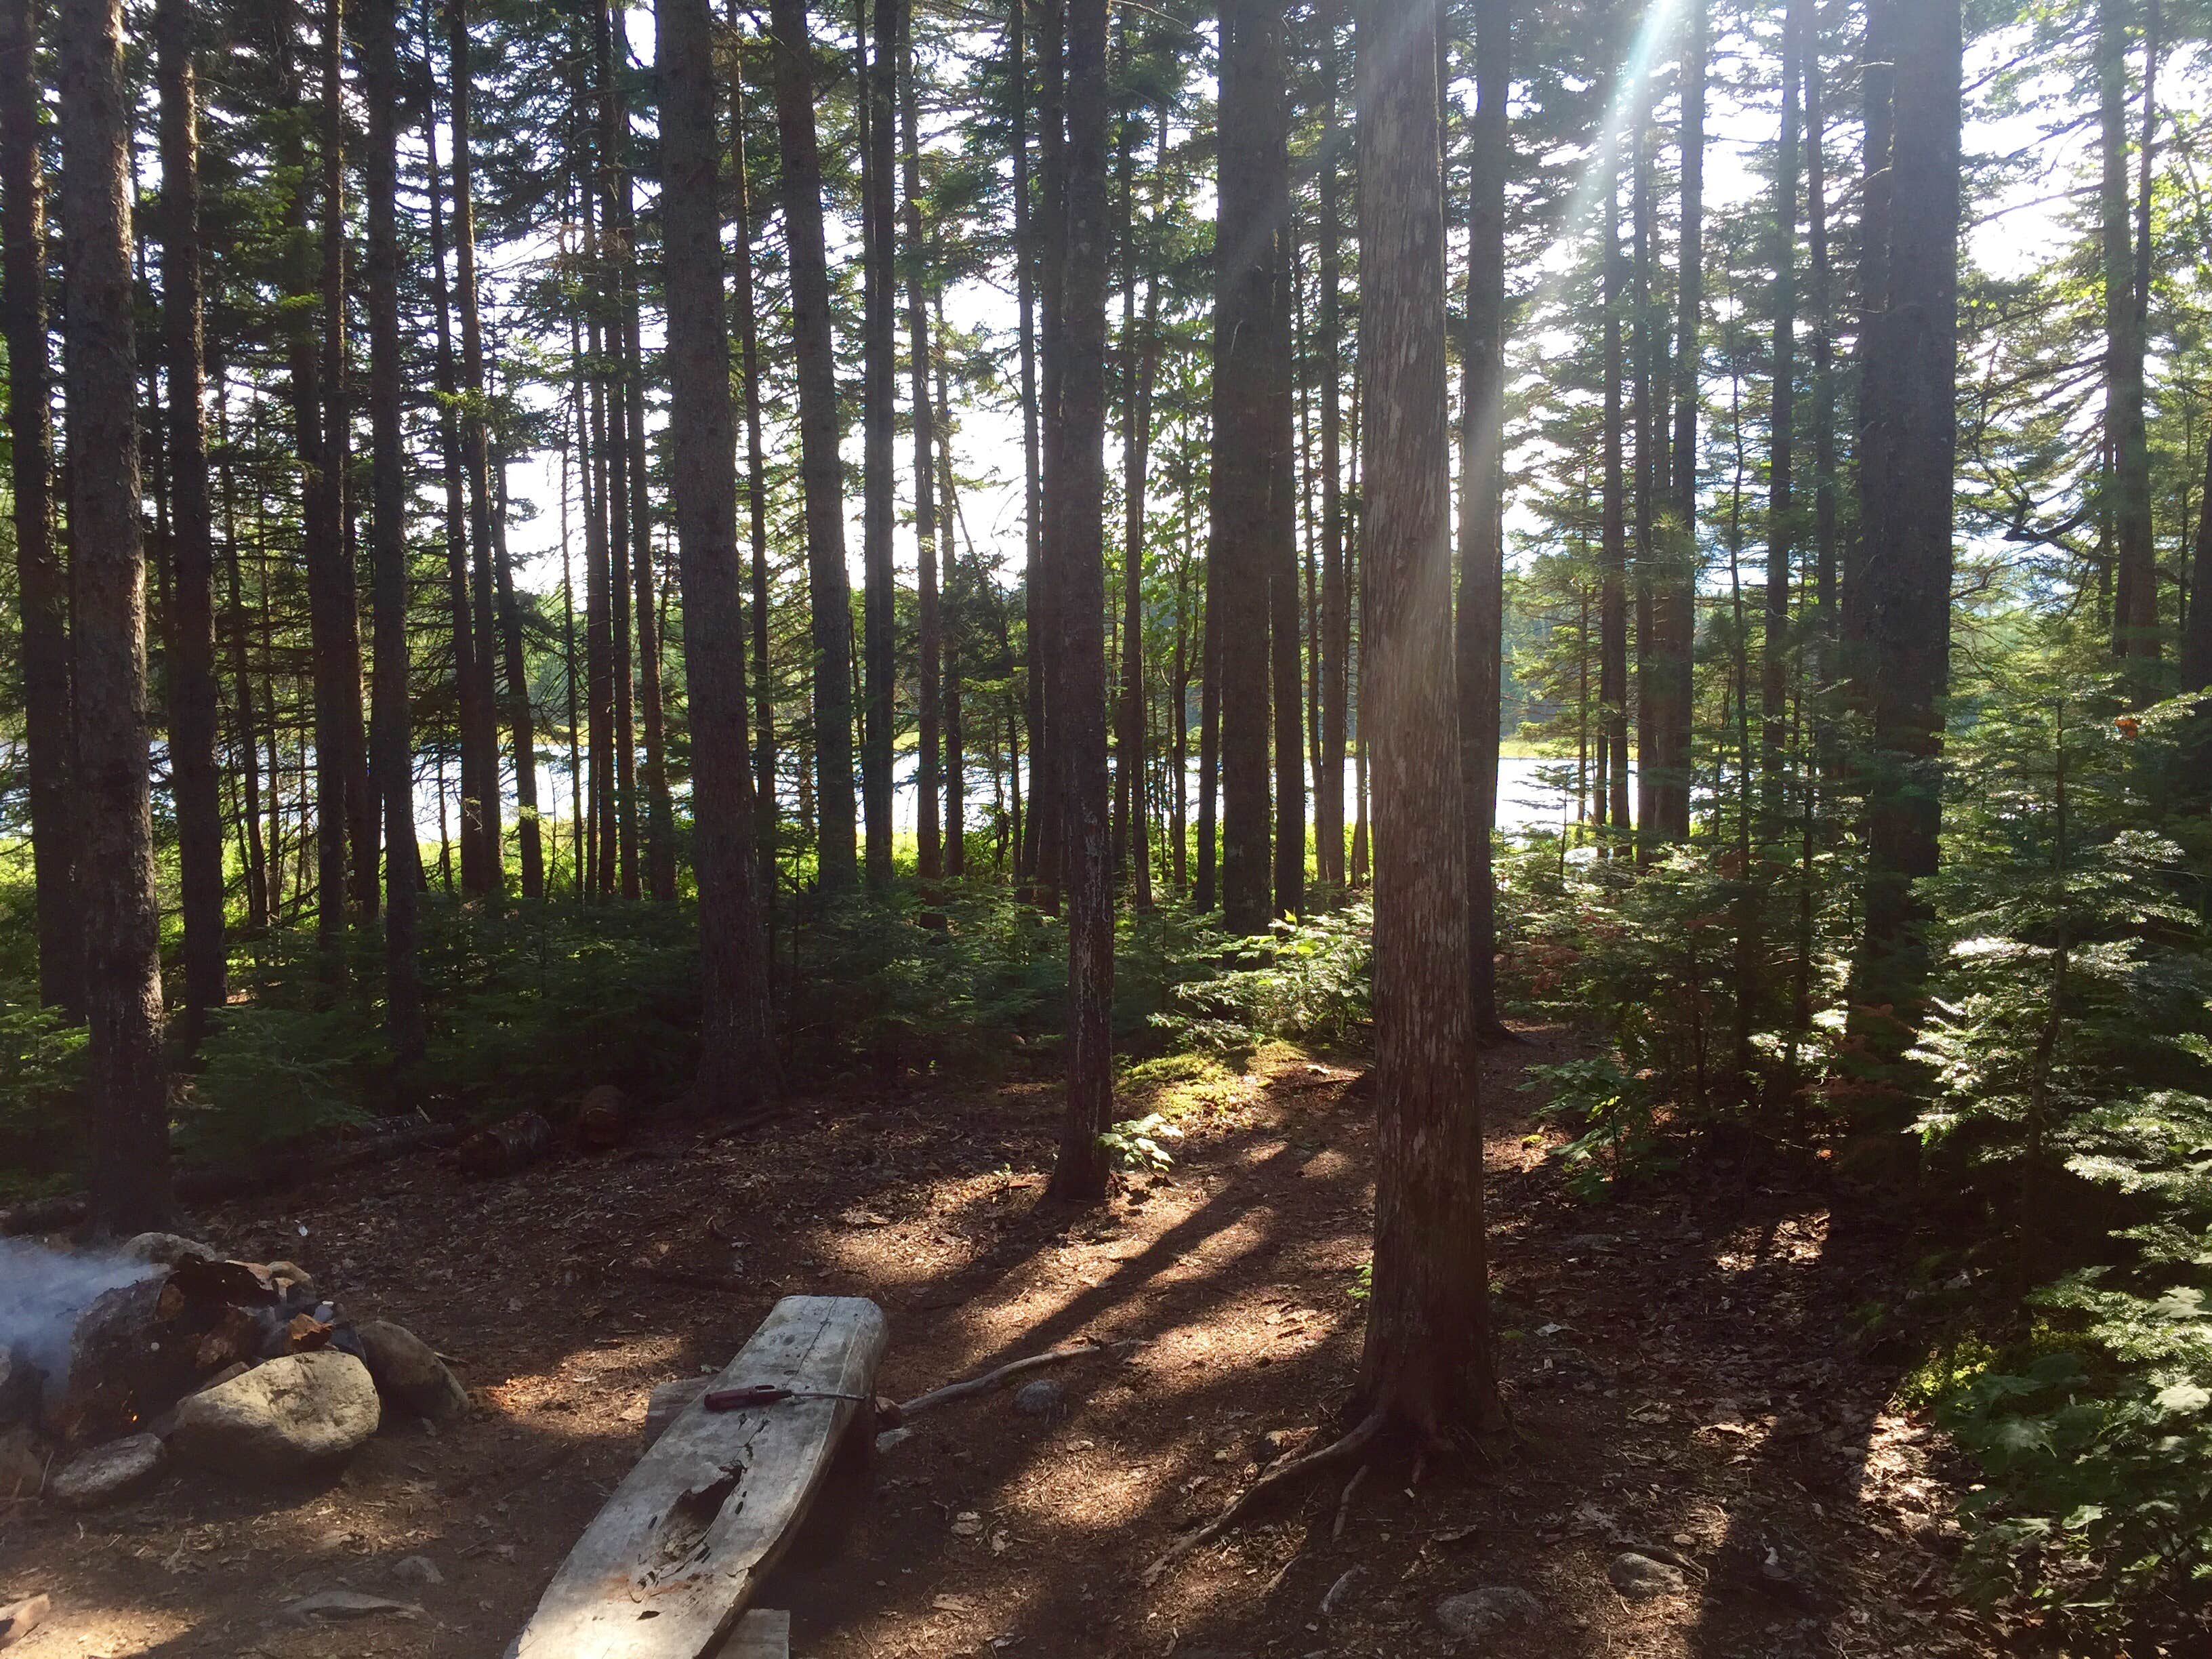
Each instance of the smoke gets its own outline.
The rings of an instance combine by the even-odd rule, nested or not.
[[[163,1272],[161,1267],[112,1251],[60,1252],[21,1240],[0,1238],[0,1349],[12,1349],[43,1372],[47,1388],[58,1388],[65,1380],[69,1364],[70,1335],[76,1321],[88,1305],[104,1293]]]

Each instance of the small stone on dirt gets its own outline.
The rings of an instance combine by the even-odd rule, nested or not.
[[[374,1434],[381,1418],[376,1388],[366,1364],[349,1353],[327,1348],[271,1360],[215,1389],[189,1397],[179,1406],[173,1442],[179,1455],[217,1472],[248,1479],[283,1479],[305,1474],[349,1455]]]
[[[1437,1623],[1448,1634],[1463,1639],[1478,1639],[1497,1630],[1534,1623],[1541,1617],[1542,1607],[1533,1593],[1513,1585],[1486,1585],[1445,1598],[1435,1608]]]
[[[415,1554],[402,1559],[394,1564],[391,1576],[404,1583],[425,1586],[439,1585],[445,1583],[445,1576],[434,1562],[425,1555]]]
[[[387,1614],[412,1619],[422,1615],[423,1610],[419,1605],[345,1589],[329,1589],[285,1603],[283,1611],[292,1618],[304,1621],[343,1621]]]
[[[951,1530],[956,1536],[974,1537],[981,1535],[983,1529],[983,1523],[979,1512],[965,1511],[957,1515],[951,1524]]]
[[[354,1329],[365,1361],[380,1396],[417,1416],[449,1423],[466,1414],[469,1403],[466,1389],[429,1345],[404,1328],[386,1320],[361,1322]]]
[[[906,1426],[879,1432],[875,1440],[875,1449],[878,1455],[890,1450],[913,1437],[915,1431]]]
[[[1024,1385],[1015,1393],[1014,1408],[1022,1414],[1036,1417],[1049,1415],[1061,1407],[1066,1401],[1066,1390],[1063,1384],[1053,1379],[1038,1379]]]
[[[1617,1555],[1607,1566],[1607,1577],[1613,1588],[1630,1601],[1648,1601],[1662,1595],[1683,1594],[1686,1581],[1680,1569],[1632,1551]]]
[[[153,1434],[139,1433],[85,1451],[69,1463],[53,1480],[50,1493],[56,1502],[71,1508],[90,1508],[133,1494],[149,1485],[161,1470],[167,1455],[161,1441]]]

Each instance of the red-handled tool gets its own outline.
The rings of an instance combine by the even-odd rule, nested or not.
[[[702,1403],[706,1410],[718,1413],[771,1406],[793,1399],[822,1399],[866,1401],[872,1396],[828,1391],[797,1390],[779,1384],[758,1383],[738,1387],[711,1390],[703,1395]]]

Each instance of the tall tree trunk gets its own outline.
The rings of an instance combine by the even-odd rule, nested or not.
[[[1143,588],[1146,512],[1146,483],[1150,437],[1159,281],[1149,267],[1150,251],[1139,247],[1130,167],[1136,122],[1133,113],[1124,123],[1122,210],[1124,240],[1123,580],[1120,706],[1115,744],[1118,769],[1116,842],[1126,849],[1123,860],[1134,908],[1146,913],[1154,907],[1144,787],[1146,741]],[[1146,266],[1146,298],[1140,322],[1133,295],[1139,266]],[[1164,121],[1159,140],[1164,151]]]
[[[1834,741],[1829,683],[1835,668],[1838,517],[1833,363],[1833,297],[1828,216],[1825,95],[1821,34],[1816,15],[1808,26],[1802,63],[1806,133],[1808,251],[1814,478],[1814,613],[1808,630],[1804,694],[1814,700],[1815,757],[1823,773],[1832,769]]]
[[[1790,659],[1790,599],[1795,541],[1794,479],[1796,270],[1801,134],[1798,76],[1808,33],[1807,0],[1788,0],[1782,49],[1780,125],[1775,179],[1773,312],[1767,519],[1767,553],[1761,659],[1762,772],[1764,809],[1778,823],[1781,811]]]
[[[1050,482],[1064,495],[1054,513],[1061,627],[1057,683],[1066,695],[1058,709],[1064,779],[1069,988],[1066,1100],[1063,1133],[1049,1190],[1058,1198],[1095,1201],[1105,1194],[1109,1167],[1101,1136],[1111,1121],[1114,934],[1107,756],[1103,544],[1106,322],[1105,299],[1109,249],[1107,0],[1071,0],[1066,9],[1066,130],[1057,182],[1065,215],[1065,274],[1060,304],[1060,465]]]
[[[2212,688],[2212,439],[2208,439],[2189,586],[2190,604],[2180,648],[2180,685],[2184,692],[2201,692]],[[2203,769],[2199,775],[2212,775],[2212,769]]]
[[[1619,140],[1607,139],[1605,220],[1601,242],[1604,378],[1603,435],[1604,491],[1600,612],[1600,725],[1596,821],[1601,830],[1610,827],[1613,836],[1601,837],[1601,848],[1625,845],[1630,821],[1627,750],[1626,479],[1624,467],[1622,288],[1624,276],[1620,243]]]
[[[588,375],[589,404],[586,460],[586,655],[591,832],[591,890],[600,896],[615,891],[617,874],[614,756],[615,672],[609,520],[609,436],[604,382],[594,368]],[[602,332],[595,318],[586,333],[587,361],[596,366],[601,360]]]
[[[813,639],[811,678],[815,731],[818,872],[824,893],[848,891],[857,878],[857,817],[852,757],[850,603],[845,560],[842,462],[819,164],[814,116],[812,60],[803,0],[771,0],[771,26],[776,44],[775,94],[790,270]]]
[[[736,222],[735,296],[746,439],[746,487],[752,600],[750,617],[755,729],[754,782],[762,902],[764,919],[772,915],[775,879],[776,793],[777,765],[771,665],[766,468],[762,420],[757,325],[753,275],[753,220],[746,149],[745,64],[742,58],[731,75],[732,172]],[[739,0],[731,0],[731,26],[734,32]]]
[[[1322,563],[1319,635],[1313,646],[1319,660],[1321,763],[1314,783],[1317,878],[1325,889],[1340,892],[1346,885],[1345,765],[1349,693],[1350,604],[1345,560],[1341,398],[1340,210],[1338,171],[1344,139],[1338,120],[1340,7],[1333,0],[1322,7],[1323,132],[1316,161],[1319,204],[1317,343],[1322,380],[1320,401]]]
[[[54,543],[52,495],[52,443],[46,296],[46,258],[37,56],[38,0],[5,0],[0,6],[0,237],[3,239],[9,430],[30,828],[34,872],[39,969],[42,1001],[76,1012],[84,1009],[84,935],[76,898],[69,582]]]
[[[351,775],[358,757],[360,683],[357,629],[343,531],[343,392],[329,381],[343,358],[343,316],[331,317],[331,301],[343,299],[341,285],[332,280],[334,262],[342,276],[343,201],[332,186],[342,182],[337,79],[342,54],[339,0],[325,0],[319,54],[325,82],[321,115],[323,270],[319,283],[306,234],[309,175],[303,155],[291,210],[301,237],[293,291],[296,296],[320,295],[315,308],[303,310],[293,330],[289,355],[297,447],[302,467],[314,731],[313,750],[318,963],[325,982],[333,986],[343,981]]]
[[[465,804],[482,798],[484,788],[477,774],[485,752],[495,750],[495,738],[487,736],[493,712],[476,701],[481,680],[476,664],[477,652],[489,645],[477,640],[469,592],[466,502],[461,449],[459,371],[452,335],[451,300],[447,276],[444,196],[437,152],[435,96],[427,92],[423,126],[426,153],[433,310],[436,339],[435,384],[439,399],[441,469],[444,491],[447,592],[464,807],[460,831],[461,880],[465,891],[482,890],[487,862],[477,817]],[[422,40],[426,87],[434,87],[428,0],[425,0]]]
[[[1039,203],[1031,235],[1038,262],[1041,526],[1030,625],[1039,643],[1036,659],[1040,715],[1031,732],[1030,834],[1034,843],[1032,895],[1046,912],[1057,915],[1065,865],[1067,775],[1060,724],[1063,715],[1059,649],[1064,639],[1060,574],[1060,520],[1066,498],[1059,474],[1065,465],[1060,377],[1065,366],[1063,331],[1066,252],[1064,168],[1065,0],[1038,0]]]
[[[631,179],[625,167],[617,189],[617,264],[616,268],[628,453],[629,575],[634,595],[635,653],[635,707],[643,744],[635,765],[635,783],[643,798],[643,859],[645,890],[658,902],[673,902],[678,893],[672,796],[668,784],[661,637],[653,567],[645,412],[645,378]],[[618,103],[618,126],[626,134],[629,123]]]
[[[1686,0],[1680,77],[1679,266],[1673,375],[1673,422],[1667,513],[1659,530],[1653,609],[1655,672],[1651,684],[1653,752],[1643,761],[1650,779],[1653,836],[1662,841],[1686,842],[1690,835],[1697,540],[1698,410],[1701,380],[1703,198],[1707,41],[1706,0]]]
[[[1503,1034],[1495,994],[1496,884],[1492,859],[1500,740],[1504,586],[1503,499],[1504,191],[1510,156],[1507,105],[1510,87],[1511,0],[1485,0],[1476,13],[1475,68],[1477,106],[1473,122],[1469,192],[1470,246],[1466,301],[1468,325],[1462,425],[1455,665],[1467,849],[1470,1018],[1478,1037]]]
[[[361,0],[358,23],[362,88],[368,117],[366,171],[368,239],[364,274],[369,330],[374,659],[371,723],[371,764],[384,825],[386,1028],[398,1071],[404,1073],[422,1060],[425,1039],[418,959],[417,897],[422,878],[415,825],[409,677],[407,500],[398,290],[401,262],[397,225],[397,112],[400,96],[394,0]]]
[[[527,672],[522,613],[507,540],[508,510],[507,457],[502,450],[492,458],[492,554],[509,720],[516,764],[518,834],[523,896],[530,899],[542,898],[546,891],[543,823],[537,787],[538,756],[535,722]]]
[[[160,86],[162,173],[162,301],[168,393],[168,463],[173,490],[174,592],[168,629],[172,775],[178,827],[184,931],[185,1036],[196,1045],[210,1011],[222,1006],[226,995],[223,852],[218,765],[213,597],[213,531],[204,427],[196,33],[184,0],[161,0],[155,20]]]
[[[498,702],[493,674],[497,632],[485,369],[475,247],[468,0],[449,0],[449,40],[453,161],[453,234],[457,258],[456,283],[461,325],[462,453],[467,478],[470,540],[470,605],[476,649],[471,653],[475,703],[481,711],[478,771],[483,793],[477,808],[483,863],[480,866],[481,893],[504,891],[505,867],[501,791],[495,714]],[[534,761],[518,746],[515,759],[518,778],[532,769]],[[535,839],[534,816],[526,816],[525,837]],[[517,688],[509,684],[510,709]]]
[[[1882,556],[1866,563],[1868,678],[1860,695],[1872,714],[1874,759],[1868,786],[1869,830],[1863,940],[1852,996],[1860,1007],[1890,1006],[1909,1020],[1925,965],[1924,904],[1912,887],[1937,867],[1942,727],[1940,704],[1948,687],[1953,538],[1961,121],[1962,30],[1960,0],[1923,0],[1897,7],[1888,22],[1896,46],[1887,295],[1866,344],[1866,447],[1861,469],[1861,510],[1867,543]]]
[[[240,830],[249,932],[257,935],[269,925],[266,904],[266,858],[260,814],[260,781],[254,702],[246,645],[248,621],[243,600],[240,547],[236,514],[235,479],[230,455],[226,377],[219,369],[216,374],[218,453],[222,455],[222,485],[226,526],[224,541],[228,611],[228,671],[233,684],[237,708],[234,728]]]
[[[1892,211],[1893,95],[1896,69],[1893,19],[1897,0],[1868,0],[1860,64],[1863,139],[1859,247],[1857,275],[1859,315],[1856,348],[1859,389],[1853,451],[1864,492],[1864,463],[1875,410],[1868,392],[1868,356],[1878,316],[1887,307]],[[1861,519],[1842,550],[1839,658],[1848,702],[1856,713],[1868,713],[1873,657],[1868,636],[1869,526]]]
[[[67,280],[67,421],[75,623],[77,843],[82,854],[78,893],[85,934],[92,1226],[97,1232],[126,1235],[167,1224],[172,1217],[146,698],[145,625],[128,154],[131,116],[124,71],[121,0],[66,0],[58,14],[59,100]]]
[[[1224,924],[1235,933],[1263,931],[1275,908],[1270,854],[1269,726],[1271,593],[1279,573],[1294,569],[1294,549],[1288,544],[1290,417],[1282,246],[1287,229],[1287,161],[1283,14],[1256,0],[1228,0],[1221,21],[1218,195],[1217,222],[1208,608],[1218,653],[1222,810],[1221,896]],[[1278,739],[1295,741],[1296,720]]]
[[[1631,425],[1634,446],[1631,563],[1634,612],[1635,799],[1636,855],[1639,866],[1649,860],[1654,813],[1655,687],[1661,673],[1655,636],[1656,515],[1666,477],[1663,451],[1668,427],[1659,398],[1664,374],[1660,349],[1659,320],[1652,304],[1652,279],[1657,238],[1656,161],[1658,138],[1653,118],[1655,94],[1650,64],[1644,64],[1636,71],[1630,118],[1632,123]]]
[[[1375,749],[1376,1203],[1372,1288],[1358,1389],[1369,1410],[1433,1444],[1452,1433],[1503,1425],[1490,1354],[1480,1111],[1467,988],[1466,843],[1454,685],[1445,364],[1445,241],[1434,50],[1439,9],[1423,0],[1375,0],[1359,21],[1362,307],[1360,354],[1371,428],[1365,532],[1369,556],[1368,686]]]
[[[896,612],[894,566],[896,380],[895,197],[896,114],[894,84],[900,0],[872,0],[872,40],[860,41],[865,112],[863,190],[864,223],[863,387],[864,744],[862,759],[866,876],[871,887],[882,889],[892,877]]]
[[[966,619],[970,613],[971,584],[962,580],[955,550],[956,517],[951,451],[952,431],[945,368],[941,356],[933,364],[935,406],[933,445],[942,511],[936,522],[942,525],[945,594],[943,624],[944,843],[944,874],[957,880],[965,876],[967,762],[964,690]],[[931,296],[939,337],[944,337],[941,289]]]
[[[637,815],[635,669],[632,651],[632,574],[642,472],[641,396],[636,416],[632,411],[632,376],[625,325],[635,289],[628,156],[629,125],[620,81],[628,64],[625,10],[610,0],[596,14],[594,42],[598,69],[597,185],[601,203],[599,298],[605,356],[600,359],[600,381],[605,402],[606,533],[612,706],[613,833],[622,896],[633,900],[641,896]]]
[[[1018,312],[1018,342],[1024,455],[1024,712],[1030,738],[1030,765],[1033,780],[1044,727],[1043,685],[1044,624],[1040,607],[1043,599],[1042,464],[1036,362],[1036,254],[1028,135],[1029,92],[1024,0],[1008,0],[1007,46],[1011,111],[1014,248]],[[1035,814],[1030,815],[1027,835],[1016,835],[1016,866],[1020,877],[1032,879],[1036,872]]]
[[[915,81],[912,4],[898,3],[897,46],[909,362],[914,441],[914,495],[918,563],[917,714],[919,753],[917,783],[918,874],[927,882],[946,873],[939,811],[945,722],[943,625],[939,574],[935,411],[932,394],[929,319],[930,261],[922,213],[917,87]],[[948,525],[944,563],[945,589],[952,587],[951,540]]]
[[[2116,658],[2152,664],[2160,653],[2149,459],[2145,420],[2145,319],[2137,295],[2130,195],[2127,51],[2133,0],[2098,0],[2097,71],[2101,116],[2101,250],[2106,332],[2106,441],[2111,459],[2109,507],[2115,541],[2112,650]],[[2137,671],[2134,690],[2139,700],[2154,694],[2154,684],[2147,672]]]
[[[694,719],[695,860],[699,881],[702,984],[702,1048],[696,1096],[709,1109],[726,1115],[757,1111],[772,1091],[775,1066],[746,724],[745,634],[736,527],[735,454],[721,257],[717,128],[708,0],[656,0],[656,58],[661,92],[660,123],[672,419],[671,480],[687,634],[686,683]]]

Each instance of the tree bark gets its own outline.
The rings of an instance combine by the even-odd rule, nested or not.
[[[1069,988],[1066,1102],[1062,1138],[1049,1189],[1058,1198],[1090,1202],[1104,1196],[1109,1168],[1101,1137],[1112,1112],[1113,907],[1106,732],[1103,549],[1106,284],[1109,246],[1107,0],[1071,0],[1066,9],[1066,133],[1059,156],[1065,217],[1065,277],[1060,296],[1060,459],[1053,483],[1065,494],[1055,512],[1060,621],[1057,684],[1066,695],[1058,709],[1064,779]]]
[[[1115,744],[1117,767],[1115,840],[1134,907],[1142,913],[1153,908],[1150,840],[1146,822],[1145,786],[1146,738],[1143,587],[1146,514],[1146,473],[1152,421],[1152,388],[1159,284],[1137,234],[1131,161],[1137,118],[1133,112],[1124,121],[1122,145],[1123,305],[1123,580],[1120,702]],[[1134,299],[1139,266],[1145,267],[1146,298],[1140,322]],[[1160,144],[1165,145],[1164,115]]]
[[[1601,836],[1601,849],[1626,844],[1630,822],[1627,745],[1628,715],[1626,576],[1627,551],[1626,482],[1624,464],[1622,288],[1624,276],[1619,234],[1619,140],[1607,139],[1606,200],[1601,246],[1604,372],[1603,448],[1604,487],[1600,613],[1600,729],[1596,821],[1601,831],[1610,828],[1613,835]]]
[[[2106,331],[2106,441],[2110,459],[2111,517],[2115,538],[2112,653],[2124,662],[2154,663],[2160,653],[2149,456],[2145,420],[2145,318],[2136,296],[2136,262],[2130,201],[2127,55],[2131,0],[2099,0],[2096,24],[2102,158],[2100,237]],[[2133,691],[2139,702],[2154,695],[2154,684],[2145,670],[2135,670]]]
[[[364,274],[369,335],[369,395],[372,452],[372,600],[374,644],[370,762],[383,819],[386,1030],[398,1072],[404,1073],[422,1060],[425,1042],[418,954],[418,893],[422,879],[415,827],[410,723],[406,457],[403,424],[403,355],[398,295],[401,259],[397,226],[397,115],[400,96],[394,0],[361,0],[358,25],[362,88],[368,118],[366,168],[368,239]]]
[[[762,422],[758,336],[752,264],[753,223],[746,147],[745,64],[741,56],[731,76],[732,169],[736,222],[735,296],[746,437],[746,485],[752,602],[750,617],[755,728],[754,784],[762,902],[764,921],[771,915],[775,888],[776,782],[777,767],[770,648],[766,466]],[[734,31],[738,0],[731,0],[731,23]]]
[[[1368,693],[1375,764],[1375,1079],[1378,1128],[1374,1275],[1358,1387],[1366,1408],[1432,1444],[1457,1431],[1493,1430],[1504,1421],[1490,1357],[1480,1123],[1466,976],[1466,843],[1454,686],[1445,359],[1445,246],[1435,48],[1438,9],[1424,0],[1374,0],[1359,23],[1360,251],[1364,285],[1360,349],[1370,435],[1366,502]]]
[[[1925,966],[1925,906],[1912,885],[1937,867],[1942,732],[1940,703],[1948,688],[1952,563],[1960,170],[1962,28],[1959,0],[1926,0],[1896,7],[1887,23],[1896,49],[1886,294],[1865,344],[1867,419],[1860,480],[1865,543],[1880,554],[1865,563],[1867,678],[1860,694],[1873,719],[1864,930],[1852,997],[1861,1007],[1888,1006],[1909,1021]]]
[[[864,744],[862,759],[866,876],[871,888],[884,889],[892,877],[896,612],[894,562],[896,382],[895,182],[897,155],[894,80],[898,33],[899,0],[873,0],[872,21],[859,45],[863,103],[863,389]]]
[[[1788,0],[1782,49],[1780,125],[1776,166],[1772,272],[1773,335],[1771,380],[1766,563],[1761,657],[1762,803],[1771,829],[1782,821],[1791,647],[1790,602],[1796,533],[1793,468],[1796,386],[1796,257],[1801,157],[1800,72],[1809,32],[1807,0]]]
[[[204,425],[196,33],[184,0],[161,0],[155,19],[161,101],[163,331],[167,362],[174,587],[168,628],[172,779],[178,825],[183,919],[185,1038],[196,1046],[210,1011],[222,1006],[226,998],[223,845],[217,757],[217,714],[213,605],[213,532]]]
[[[1708,23],[1705,0],[1687,0],[1680,76],[1679,264],[1668,511],[1659,528],[1653,609],[1655,672],[1650,687],[1654,753],[1644,760],[1650,776],[1651,833],[1659,841],[1684,842],[1690,835],[1696,577],[1697,574],[1698,438],[1701,370],[1703,191]]]
[[[145,626],[128,147],[131,119],[124,70],[121,0],[65,0],[58,16],[64,223],[67,237],[67,420],[75,622],[77,843],[82,854],[78,889],[86,944],[88,1096],[92,1149],[91,1220],[95,1232],[126,1235],[165,1224],[172,1216],[146,697]]]
[[[1283,620],[1271,597],[1283,576],[1294,574],[1295,553],[1291,537],[1289,355],[1283,250],[1289,220],[1283,12],[1258,0],[1227,0],[1221,18],[1218,192],[1215,249],[1215,308],[1208,609],[1218,615],[1222,811],[1221,896],[1224,925],[1237,933],[1261,933],[1275,910],[1281,872],[1271,869],[1269,748],[1271,626]],[[1296,853],[1303,868],[1302,789]],[[1278,741],[1296,743],[1295,714]],[[1285,712],[1279,694],[1273,699],[1279,724]],[[1289,614],[1295,650],[1295,601]],[[1284,829],[1292,821],[1286,800]]]
[[[929,318],[930,258],[923,217],[920,164],[918,89],[915,82],[912,3],[897,3],[897,63],[907,272],[906,278],[914,458],[913,467],[917,569],[917,812],[918,874],[926,882],[945,874],[945,847],[939,809],[945,735],[943,609],[939,593],[935,416],[931,379]],[[949,533],[944,562],[946,589],[952,587]]]
[[[1018,311],[1018,343],[1024,455],[1024,709],[1030,738],[1030,769],[1034,781],[1044,723],[1043,692],[1045,635],[1042,610],[1044,590],[1041,441],[1036,355],[1036,255],[1028,136],[1029,89],[1024,0],[1009,0],[1007,31],[1008,75],[1011,104],[1013,234]],[[1016,835],[1016,867],[1020,877],[1032,879],[1036,873],[1036,817],[1031,813],[1026,835]]]
[[[850,890],[857,877],[857,819],[852,751],[852,675],[849,585],[847,573],[836,373],[813,97],[812,58],[803,0],[771,0],[771,27],[776,44],[775,94],[790,270],[812,628],[811,685],[816,757],[818,882],[826,895]]]
[[[746,720],[745,635],[737,539],[735,457],[720,241],[721,214],[708,0],[656,0],[656,57],[661,91],[660,130],[671,411],[671,480],[687,635],[686,684],[693,715],[695,857],[700,895],[703,1029],[696,1097],[707,1109],[729,1115],[757,1111],[772,1092],[775,1070]]]
[[[631,179],[624,168],[617,190],[617,260],[616,270],[628,447],[629,574],[634,597],[635,655],[635,708],[643,744],[635,764],[635,783],[643,798],[642,842],[645,890],[658,902],[673,902],[677,895],[677,867],[672,796],[668,783],[661,637],[653,565],[645,414],[645,374],[640,319],[641,303]],[[617,100],[618,126],[626,135],[628,118]]]
[[[1502,633],[1504,599],[1503,494],[1504,432],[1504,191],[1510,156],[1507,106],[1510,87],[1511,0],[1484,0],[1476,14],[1475,71],[1477,87],[1469,184],[1470,248],[1466,300],[1468,324],[1462,423],[1455,652],[1468,895],[1468,988],[1471,1020],[1478,1037],[1502,1034],[1495,981],[1497,893],[1492,857],[1501,727]]]
[[[1337,167],[1345,140],[1338,120],[1337,96],[1341,71],[1340,48],[1340,7],[1334,0],[1322,8],[1323,106],[1321,146],[1316,161],[1318,196],[1316,344],[1320,359],[1321,500],[1322,561],[1319,634],[1314,647],[1319,659],[1321,763],[1315,781],[1316,872],[1322,888],[1340,893],[1346,883],[1345,836],[1346,752],[1349,696],[1350,606],[1345,559],[1341,396],[1340,209]]]

